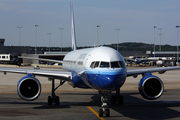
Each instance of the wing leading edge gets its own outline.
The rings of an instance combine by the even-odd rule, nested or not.
[[[67,81],[71,81],[72,77],[72,76],[71,72],[66,72],[56,71],[36,70],[23,69],[11,68],[0,68],[0,72],[4,72],[5,75],[7,72],[11,73],[15,73],[28,74],[32,74],[34,76],[41,76],[50,78],[59,79]]]
[[[155,68],[141,69],[131,70],[127,70],[127,77],[141,74],[146,73],[160,72],[172,70],[175,70],[180,69],[180,66],[177,66],[173,67],[167,67]]]

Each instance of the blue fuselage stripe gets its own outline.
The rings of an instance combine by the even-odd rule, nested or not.
[[[91,88],[99,90],[115,90],[120,88],[124,83],[126,79],[126,69],[122,68],[111,69],[101,68],[98,68],[94,69],[79,69],[75,71],[71,71],[72,73],[72,80],[74,87],[85,88]]]
[[[98,70],[92,69],[94,70],[86,70],[86,78],[88,82],[93,88],[101,90],[109,89],[110,90],[114,90],[119,88],[124,84],[126,77],[126,71],[123,69],[96,69]]]

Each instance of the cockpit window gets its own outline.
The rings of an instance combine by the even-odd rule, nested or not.
[[[110,67],[109,62],[101,62],[100,67],[101,68],[109,68]]]
[[[93,61],[95,62],[92,62],[90,66],[92,69],[95,68],[99,67],[102,68],[125,68],[125,65],[123,61],[116,61],[112,62],[108,63],[110,62],[106,62],[100,61],[102,62],[98,61]]]
[[[120,68],[121,66],[119,62],[120,61],[114,61],[116,62],[111,62],[111,68]]]
[[[96,61],[95,66],[94,64],[94,68],[97,68],[99,65],[99,61]]]
[[[95,62],[92,62],[90,66],[91,68],[95,68],[94,67]]]
[[[99,67],[99,61],[95,61],[93,62],[92,62],[90,66],[92,69],[95,68]]]
[[[111,62],[111,68],[125,68],[125,65],[123,61],[113,61],[115,62]]]
[[[122,68],[125,68],[126,67],[125,62],[121,61],[119,61],[120,64]]]

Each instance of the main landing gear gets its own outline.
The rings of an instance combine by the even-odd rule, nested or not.
[[[100,91],[101,96],[102,106],[101,107],[103,108],[99,109],[99,117],[103,117],[103,115],[104,113],[106,117],[109,117],[110,115],[110,110],[108,108],[108,104],[107,106],[108,97],[107,99],[108,95],[112,94],[111,93],[111,91]],[[112,95],[111,98],[111,104],[116,104],[117,101],[119,104],[123,104],[123,96],[120,95],[120,89],[117,89],[116,91],[116,95]]]
[[[61,80],[60,79],[60,83],[55,89],[55,79],[51,78],[48,79],[51,81],[52,81],[52,91],[51,96],[48,96],[48,105],[52,105],[52,103],[56,103],[54,104],[59,105],[59,100],[60,102],[59,98],[60,97],[55,95],[55,90],[65,83],[65,81]]]
[[[116,95],[112,95],[111,98],[111,104],[116,104],[117,101],[119,104],[123,104],[124,103],[123,96],[120,95],[120,89],[117,89],[116,91]]]

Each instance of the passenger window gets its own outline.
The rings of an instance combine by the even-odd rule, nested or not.
[[[100,67],[103,68],[109,68],[109,62],[101,62]]]
[[[94,66],[94,68],[97,68],[99,66],[99,62],[96,62]]]
[[[120,68],[121,66],[119,62],[120,61],[114,61],[116,62],[111,62],[111,68]]]

